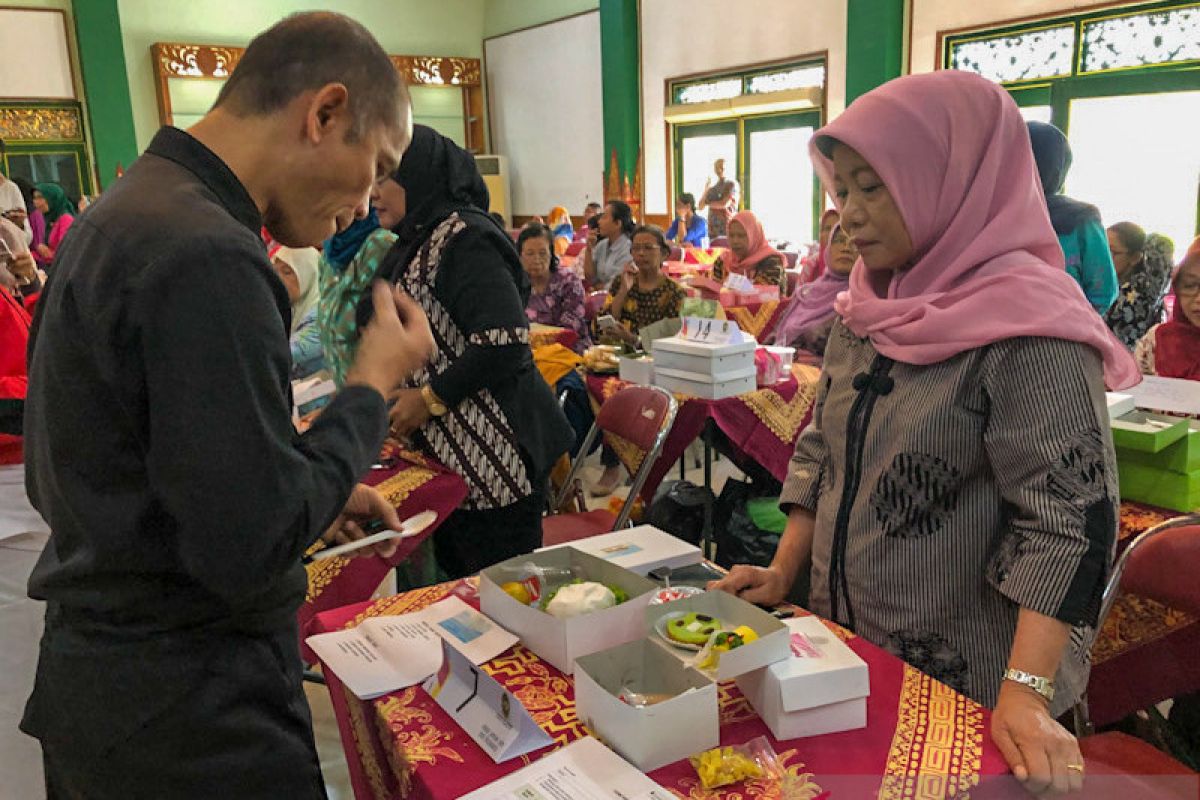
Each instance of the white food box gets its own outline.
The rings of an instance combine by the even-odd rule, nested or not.
[[[595,735],[644,772],[648,772],[719,744],[719,700],[717,685],[697,670],[686,667],[650,640],[642,639],[579,658],[575,675],[575,700],[577,717]],[[626,685],[640,692],[659,692],[676,695],[667,700],[640,708],[624,703],[618,696]]]
[[[790,739],[820,735],[865,727],[869,692],[869,672],[866,663],[816,616],[786,620],[789,637],[789,657],[762,669],[743,674],[737,678],[737,685],[777,738]]]
[[[1110,421],[1118,418],[1136,409],[1136,399],[1131,395],[1116,393],[1106,393],[1106,397],[1109,417]]]
[[[679,370],[707,375],[737,372],[754,369],[754,356],[757,345],[753,338],[747,336],[744,342],[719,344],[690,341],[677,336],[654,340],[653,348],[657,371],[662,369]]]
[[[752,361],[751,366],[746,370],[723,373],[709,374],[660,367],[656,367],[654,381],[655,385],[670,391],[712,400],[717,400],[757,390],[757,373]]]
[[[643,525],[590,537],[563,545],[540,548],[536,552],[570,546],[580,551],[598,557],[643,576],[660,568],[680,569],[701,562],[703,558],[700,548],[650,525]]]
[[[575,660],[580,656],[644,637],[644,614],[652,595],[658,588],[657,584],[615,564],[567,545],[531,554],[514,557],[480,572],[479,590],[481,611],[499,625],[519,637],[522,644],[567,675],[573,672]],[[627,593],[629,600],[610,608],[566,619],[559,619],[540,609],[520,603],[500,588],[503,583],[521,579],[523,566],[528,564],[574,570],[585,579],[619,587]]]
[[[788,629],[775,617],[725,592],[711,591],[673,602],[648,607],[645,612],[646,638],[579,658],[575,668],[575,697],[577,717],[611,747],[645,772],[720,745],[718,683],[760,669],[788,656]],[[690,666],[697,652],[671,646],[654,631],[659,617],[681,611],[705,613],[718,618],[730,628],[747,624],[759,634],[758,640],[722,654],[717,670],[704,672]],[[640,692],[660,692],[676,696],[640,709],[619,699],[624,686]]]
[[[621,380],[640,385],[652,385],[654,378],[654,359],[649,356],[641,356],[635,357],[619,357],[619,376]]]

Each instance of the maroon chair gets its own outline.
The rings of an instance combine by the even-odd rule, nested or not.
[[[1145,531],[1132,541],[1118,559],[1103,593],[1101,609],[1097,631],[1101,630],[1119,593],[1129,592],[1195,616],[1200,616],[1200,583],[1196,579],[1196,565],[1200,564],[1200,514],[1192,514],[1168,520]],[[1094,731],[1085,695],[1075,707],[1075,724],[1077,735],[1086,736]],[[1170,697],[1200,690],[1200,685],[1175,687],[1152,702],[1157,703]],[[1155,681],[1156,675],[1130,675],[1129,680],[1135,682]],[[1119,718],[1141,709],[1130,707],[1109,715]]]
[[[786,278],[786,295],[790,297],[794,294],[800,283],[801,273],[800,271],[790,269],[785,272]]]
[[[565,255],[572,256],[576,256],[584,250],[586,245],[586,240],[575,239],[577,240],[572,241],[565,252]]]
[[[786,263],[785,264],[786,269],[794,269],[799,259],[799,255],[797,252],[789,251],[784,251],[780,254],[784,257]]]
[[[710,247],[718,247],[727,248],[729,247],[728,240],[727,236],[720,236],[711,240]]]
[[[614,515],[606,509],[554,514],[543,518],[543,546],[562,544],[626,527],[635,502],[661,452],[662,447],[673,423],[678,407],[676,399],[666,390],[651,386],[629,386],[616,393],[602,405],[593,425],[586,436],[551,508],[560,509],[572,494],[578,492],[578,473],[600,432],[619,438],[620,442],[614,449],[624,465],[634,477],[628,496],[619,514]]]
[[[607,291],[599,290],[588,293],[585,299],[585,317],[590,324],[597,318],[605,303],[608,295]]]
[[[671,245],[670,252],[667,260],[672,261],[683,261],[683,249],[678,245]]]

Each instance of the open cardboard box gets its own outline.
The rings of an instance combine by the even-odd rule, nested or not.
[[[789,654],[789,635],[787,627],[772,615],[728,593],[719,591],[708,591],[668,603],[646,607],[645,613],[645,635],[683,663],[692,661],[696,652],[675,647],[662,639],[655,630],[659,618],[679,613],[696,612],[720,619],[728,630],[744,625],[753,629],[758,634],[758,639],[739,648],[723,653],[718,666],[711,676],[718,681],[730,680],[746,672],[766,666],[787,658]]]
[[[522,644],[567,675],[572,674],[576,658],[581,656],[644,637],[644,614],[652,594],[658,587],[654,582],[605,560],[569,547],[562,547],[512,558],[481,571],[479,588],[481,611],[502,627],[519,636]],[[618,587],[625,591],[629,599],[614,607],[566,619],[559,619],[538,608],[520,603],[500,588],[502,584],[527,577],[527,564],[571,570],[584,579]]]
[[[1142,465],[1180,474],[1200,472],[1200,420],[1187,420],[1189,428],[1187,434],[1177,441],[1168,445],[1156,453],[1150,453],[1122,448],[1118,454],[1118,463]]]
[[[816,617],[805,617],[785,621],[790,635],[790,657],[764,668],[747,673],[737,678],[737,685],[777,738],[792,739],[860,728],[866,726],[866,699],[869,694],[869,672],[866,663]]]
[[[645,772],[719,745],[719,701],[716,683],[768,665],[788,656],[788,630],[778,619],[750,604],[724,592],[712,591],[644,609],[644,639],[579,658],[575,675],[576,715],[614,749]],[[654,631],[658,618],[678,612],[699,612],[721,619],[727,629],[748,624],[759,636],[758,640],[722,654],[717,670],[701,671],[690,666],[697,652],[671,646]],[[626,680],[643,680],[630,686],[636,691],[663,692],[677,696],[640,710],[619,699]]]
[[[650,640],[643,639],[579,658],[575,680],[575,697],[577,717],[595,735],[643,771],[650,771],[719,744],[718,690],[716,684],[697,670],[686,667]],[[619,697],[626,690],[674,695],[667,700],[640,708],[628,704]]]

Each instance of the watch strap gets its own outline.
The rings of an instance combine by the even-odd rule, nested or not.
[[[1053,701],[1055,693],[1055,688],[1053,680],[1017,669],[1009,668],[1003,674],[1003,679],[1026,686],[1032,689],[1044,698],[1048,703]]]

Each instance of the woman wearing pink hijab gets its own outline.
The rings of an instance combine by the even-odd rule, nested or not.
[[[800,437],[780,499],[789,522],[770,568],[737,566],[716,586],[758,603],[780,602],[802,570],[811,569],[810,607],[896,654],[916,667],[993,709],[992,736],[1018,778],[1034,791],[1080,789],[1084,767],[1076,740],[1054,720],[1079,700],[1088,679],[1088,650],[1113,556],[1119,500],[1104,390],[1136,383],[1137,368],[1068,275],[1043,199],[1026,127],[1014,102],[1002,88],[969,73],[946,71],[901,78],[863,96],[814,138],[811,157],[861,255],[836,306],[842,317],[831,332],[812,423]]]
[[[752,211],[747,210],[738,213],[729,221],[728,230],[729,251],[718,258],[713,264],[713,278],[721,282],[729,272],[742,274],[758,285],[777,285],[783,291],[787,285],[783,256],[767,243],[763,226]]]

